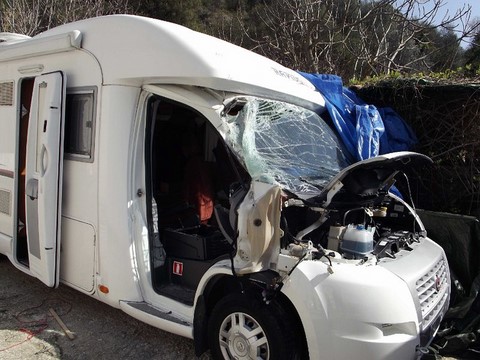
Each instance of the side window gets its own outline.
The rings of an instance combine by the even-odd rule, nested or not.
[[[65,135],[64,142],[65,146],[64,150],[66,159],[88,162],[93,162],[94,146],[95,115],[96,103],[96,88],[84,88],[68,89],[66,97],[65,124]]]

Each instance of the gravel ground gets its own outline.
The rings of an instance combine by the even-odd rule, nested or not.
[[[195,359],[193,341],[188,339],[165,332],[138,321],[124,313],[72,289],[62,285],[57,289],[50,289],[36,279],[25,274],[15,268],[6,257],[0,255],[0,360],[33,359],[37,360],[64,359]],[[50,313],[52,307],[76,338],[70,340]],[[207,353],[200,358],[206,360],[211,358]]]

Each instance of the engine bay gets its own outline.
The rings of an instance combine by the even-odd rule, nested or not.
[[[283,234],[281,241],[281,254],[278,267],[280,271],[289,269],[295,258],[308,258],[312,259],[326,257],[328,261],[335,259],[353,260],[376,263],[385,259],[395,259],[400,253],[412,251],[415,244],[427,235],[417,222],[409,207],[400,199],[394,196],[387,195],[382,198],[381,202],[366,204],[359,206],[342,206],[326,209],[310,205],[298,199],[287,199],[283,202],[282,209],[281,227]]]

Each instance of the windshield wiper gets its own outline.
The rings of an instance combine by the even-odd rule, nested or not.
[[[304,177],[300,176],[298,179],[302,182],[306,183],[322,191],[324,187],[324,186],[319,185],[312,181],[317,179],[317,177]]]
[[[321,185],[326,185],[334,176],[338,174],[339,171],[335,171],[327,168],[321,167],[320,167],[315,170],[318,170],[318,174],[310,176],[300,176],[299,179],[304,182],[314,183],[311,185],[313,185],[320,180],[323,184]],[[318,183],[315,185],[319,185]]]

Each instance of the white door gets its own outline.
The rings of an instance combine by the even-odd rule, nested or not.
[[[26,221],[30,271],[49,287],[58,287],[59,278],[60,232],[61,203],[63,164],[63,141],[65,90],[66,79],[64,73],[56,72],[39,76],[35,78],[28,129],[26,172]]]

